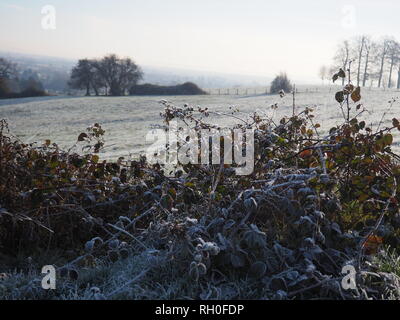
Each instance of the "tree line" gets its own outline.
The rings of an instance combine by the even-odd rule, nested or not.
[[[333,59],[333,64],[330,66],[321,66],[319,73],[321,80],[331,79],[331,75],[335,73],[340,68],[347,71],[350,61],[352,65],[350,77],[352,81],[359,86],[375,86],[379,88],[391,88],[395,87],[400,90],[400,43],[392,37],[386,36],[379,39],[374,39],[368,35],[362,35],[345,40],[339,44]],[[344,78],[341,83],[344,85]]]
[[[91,95],[92,91],[95,95],[99,95],[102,91],[105,95],[118,96],[125,95],[130,88],[136,85],[139,80],[143,78],[143,73],[140,67],[130,58],[121,58],[114,54],[109,54],[100,59],[83,59],[79,60],[76,66],[72,70],[69,85],[71,88],[76,89],[85,90],[87,96]]]
[[[43,86],[36,73],[31,70],[19,70],[18,66],[14,63],[4,58],[0,58],[0,98],[12,98],[23,97],[42,96],[47,95],[46,91],[44,90]]]

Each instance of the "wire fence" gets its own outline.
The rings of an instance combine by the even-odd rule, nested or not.
[[[220,88],[215,88],[203,89],[210,95],[228,95],[249,96],[270,94],[270,87],[256,87]],[[338,85],[326,85],[324,86],[302,86],[296,87],[296,93],[333,93],[338,91],[342,89],[342,87]],[[361,90],[374,91],[386,91],[395,93],[399,93],[400,89],[394,88],[383,88],[369,87],[365,87]]]

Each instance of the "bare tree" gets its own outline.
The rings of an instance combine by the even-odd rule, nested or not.
[[[361,74],[361,67],[363,55],[365,49],[367,36],[363,35],[362,36],[356,37],[354,40],[355,44],[356,56],[355,60],[357,61],[357,71],[356,75],[357,81],[357,86],[361,85],[360,84]]]
[[[334,58],[335,63],[336,63],[338,68],[342,68],[345,72],[346,71],[350,57],[350,46],[349,41],[345,41],[340,43],[340,45]],[[345,79],[343,77],[342,79],[342,85],[344,85],[344,83]]]
[[[369,76],[369,67],[371,56],[372,53],[373,55],[375,51],[377,46],[375,42],[373,42],[369,36],[366,36],[365,40],[364,41],[364,69],[362,86],[364,87],[366,86],[366,82]]]
[[[319,70],[319,76],[323,83],[325,79],[329,78],[328,71],[329,73],[328,67],[324,65],[322,65]]]
[[[0,79],[11,79],[11,78],[16,76],[16,65],[13,63],[3,58],[0,58]]]
[[[16,65],[13,63],[3,58],[0,58],[0,96],[6,96],[10,91],[10,80],[14,78],[16,79],[17,77]]]
[[[389,49],[390,39],[386,37],[381,42],[379,46],[380,52],[379,58],[380,62],[379,76],[378,81],[378,88],[382,87],[381,86],[383,76],[384,72],[384,67],[385,61],[387,57]]]
[[[96,68],[109,89],[109,94],[115,96],[125,95],[126,91],[129,87],[134,85],[142,78],[143,74],[140,68],[132,59],[128,58],[121,59],[116,54],[111,54],[104,57],[99,61],[94,64]]]
[[[392,88],[392,75],[394,66],[399,62],[400,56],[400,45],[397,41],[393,40],[391,40],[388,45],[388,59],[390,64],[388,80],[388,88]]]
[[[398,71],[397,85],[397,89],[400,89],[400,64],[399,62]]]

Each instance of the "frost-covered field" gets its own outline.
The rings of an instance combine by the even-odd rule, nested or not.
[[[131,97],[49,97],[0,100],[0,118],[6,118],[9,122],[12,132],[25,142],[42,142],[47,138],[63,147],[69,147],[74,144],[79,134],[87,127],[98,121],[106,131],[106,146],[103,158],[114,159],[120,156],[138,155],[142,151],[146,150],[145,136],[154,124],[162,124],[159,114],[164,108],[158,101],[165,99],[177,106],[182,106],[186,103],[195,106],[208,107],[210,111],[229,113],[229,107],[234,107],[240,110],[239,116],[245,118],[245,114],[257,111],[272,115],[271,105],[277,103],[279,107],[273,116],[278,119],[285,115],[290,115],[292,111],[292,97],[288,95],[282,98],[274,95],[254,95],[250,96],[222,95],[209,95],[205,96]],[[322,130],[326,130],[343,119],[340,109],[334,98],[335,88],[331,88],[331,92],[327,87],[313,93],[297,93],[296,98],[297,111],[307,106],[314,108],[317,122],[321,124]],[[389,107],[388,101],[400,95],[399,91],[388,91],[363,89],[362,94],[362,102],[368,111],[361,116],[368,124],[372,123],[375,129],[383,114]],[[387,113],[385,123],[390,124],[392,117],[400,117],[400,102],[396,101]],[[212,122],[225,126],[239,120],[224,116],[213,116]],[[400,141],[400,136],[396,136],[395,142]]]

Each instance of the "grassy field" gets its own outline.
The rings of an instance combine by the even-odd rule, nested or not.
[[[89,126],[98,121],[106,131],[106,145],[101,157],[108,159],[115,159],[121,156],[137,155],[146,150],[145,136],[152,126],[162,124],[159,114],[164,108],[158,101],[165,99],[177,106],[187,104],[204,108],[208,107],[211,112],[229,113],[231,106],[240,110],[239,117],[245,118],[247,114],[255,111],[266,114],[278,119],[292,113],[292,95],[287,95],[282,98],[276,95],[259,94],[246,96],[240,95],[173,96],[109,97],[48,97],[0,100],[0,117],[8,120],[12,132],[25,142],[42,142],[46,139],[50,139],[66,149],[74,144],[79,133],[85,130]],[[299,88],[299,92],[296,96],[296,110],[300,111],[307,107],[314,108],[316,117],[321,125],[321,134],[343,119],[342,114],[334,97],[337,87],[319,87],[317,92],[306,92],[305,88]],[[362,102],[367,111],[361,117],[368,125],[372,123],[372,127],[376,127],[380,121],[383,114],[389,107],[389,100],[400,95],[399,91],[362,89]],[[224,115],[213,115],[212,122],[225,127],[240,120]],[[385,123],[390,123],[391,119],[397,115],[400,104],[396,101],[385,116]],[[277,103],[279,107],[274,113],[270,106]]]

